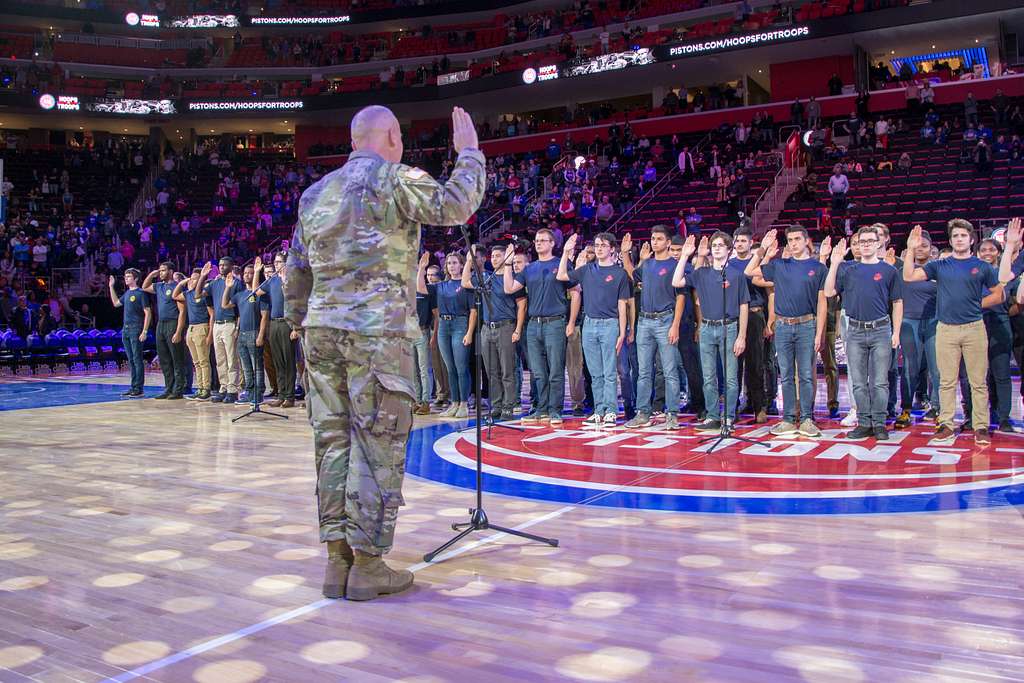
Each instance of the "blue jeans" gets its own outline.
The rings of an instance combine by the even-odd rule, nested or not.
[[[131,391],[141,392],[144,385],[144,367],[143,348],[144,342],[138,341],[142,331],[141,325],[124,326],[122,333],[122,340],[130,370],[131,384]]]
[[[713,420],[721,420],[720,398],[721,393],[717,369],[719,360],[724,368],[725,380],[725,398],[726,420],[735,421],[739,389],[738,372],[738,360],[732,350],[738,335],[738,322],[733,322],[726,325],[715,325],[701,324],[699,342],[700,357],[703,376],[703,391],[707,418]]]
[[[430,403],[433,388],[430,370],[430,353],[429,342],[431,335],[431,328],[420,331],[422,335],[413,341],[414,356],[416,363],[416,372],[414,376],[414,386],[416,393],[416,400],[421,403]]]
[[[776,326],[775,341],[783,399],[783,418],[786,422],[795,423],[797,412],[796,379],[799,371],[800,419],[813,419],[813,410],[815,394],[816,357],[814,343],[816,322],[813,318],[808,321],[792,325],[778,322]]]
[[[244,377],[244,387],[249,396],[249,400],[261,401],[265,391],[263,357],[263,348],[256,346],[257,331],[239,331],[238,336],[238,351]]]
[[[470,393],[471,383],[471,374],[469,362],[470,351],[471,347],[463,345],[463,340],[468,330],[468,317],[458,317],[452,320],[440,319],[438,327],[438,344],[448,375],[452,403],[467,402]]]
[[[848,325],[846,343],[849,377],[858,412],[858,425],[868,427],[884,427],[887,413],[887,405],[889,394],[889,373],[892,354],[892,328],[891,323],[872,329],[862,329],[851,320]]]
[[[543,321],[531,321],[527,329],[527,344],[529,365],[531,372],[537,379],[537,400],[532,409],[533,415],[548,416],[560,416],[564,407],[566,334],[566,318],[558,317],[553,320]]]
[[[635,342],[637,347],[639,376],[638,385],[637,412],[650,415],[651,409],[651,399],[655,360],[655,352],[660,357],[662,374],[664,378],[665,389],[665,410],[667,414],[677,414],[679,409],[680,382],[678,349],[675,344],[668,343],[668,334],[672,327],[673,314],[669,313],[660,319],[640,318],[638,323]]]
[[[939,404],[938,393],[939,380],[935,349],[936,319],[920,319],[904,318],[901,327],[900,340],[904,366],[903,370],[904,396],[903,407],[909,409],[917,393],[922,367],[927,366],[929,381],[929,396],[931,404],[937,412]]]
[[[618,405],[616,347],[619,330],[619,318],[610,318],[602,319],[586,318],[582,330],[582,342],[585,360],[592,379],[594,402],[594,413],[598,415],[617,414]]]

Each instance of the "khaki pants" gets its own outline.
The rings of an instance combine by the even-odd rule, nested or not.
[[[240,378],[239,373],[240,369],[237,348],[238,327],[236,321],[227,323],[215,323],[213,337],[214,348],[221,393],[238,393]]]
[[[209,323],[190,325],[187,330],[186,339],[187,346],[193,360],[195,371],[195,379],[198,390],[211,390],[211,367],[209,357],[210,346],[209,337]]]
[[[583,371],[584,357],[583,353],[581,328],[578,324],[572,336],[567,341],[565,362],[568,380],[568,388],[573,409],[582,409],[586,398],[585,387],[585,379]]]
[[[940,404],[939,425],[952,429],[956,403],[956,393],[960,364],[963,359],[971,389],[972,407],[971,423],[974,428],[986,427],[989,423],[989,401],[987,381],[988,365],[988,341],[984,322],[980,320],[968,324],[952,325],[938,322],[935,342],[940,384],[939,396]]]

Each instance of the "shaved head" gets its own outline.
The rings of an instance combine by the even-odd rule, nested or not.
[[[355,115],[351,123],[351,133],[353,150],[376,153],[386,160],[396,163],[401,161],[403,150],[401,131],[398,120],[388,108],[376,105],[363,108]]]

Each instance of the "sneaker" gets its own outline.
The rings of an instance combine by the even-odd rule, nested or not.
[[[211,397],[211,402],[216,403],[220,403],[224,401],[226,397],[225,393],[216,392]]]
[[[651,418],[649,415],[642,413],[638,413],[633,418],[625,423],[624,428],[640,428],[649,426],[653,423]]]
[[[171,396],[170,392],[165,391],[160,394],[152,398],[159,400],[163,400],[167,399]]]
[[[652,413],[651,417],[654,418],[660,418],[664,416],[664,411],[660,410],[654,410]]]
[[[536,424],[539,420],[539,414],[532,412],[531,413],[525,414],[519,419],[522,424]]]
[[[603,417],[598,413],[594,413],[584,420],[583,419],[583,424],[589,426],[601,425]]]
[[[756,413],[754,422],[757,424],[763,424],[767,422],[767,411],[763,409]]]
[[[1018,433],[1018,430],[1014,426],[1009,420],[1004,420],[999,422],[997,429],[997,431],[1004,433]]]
[[[223,402],[225,404],[233,404],[239,401],[239,395],[233,392],[228,394],[224,397]]]
[[[879,441],[884,441],[889,439],[889,434],[887,430],[884,426],[876,426],[873,430],[875,439]]]
[[[661,426],[662,429],[668,431],[674,431],[680,429],[680,427],[677,416],[676,414],[668,414],[664,422]]]
[[[141,390],[138,391],[134,391],[129,393],[128,397],[131,398],[143,398],[145,393]]]
[[[199,394],[199,392],[183,395],[183,399],[190,401],[194,401],[198,400]]]
[[[504,421],[507,420],[512,420],[516,418],[512,409],[506,409],[502,411],[499,419]]]
[[[936,430],[932,438],[935,441],[946,441],[950,442],[955,441],[956,435],[951,428],[946,425],[940,425]]]
[[[851,408],[847,415],[843,418],[840,424],[845,427],[855,427],[858,423],[857,412],[855,408]]]
[[[987,445],[991,444],[991,438],[989,432],[987,428],[980,428],[974,431],[975,439],[975,443],[978,445]]]
[[[872,437],[874,435],[874,431],[871,427],[865,426],[858,426],[846,434],[846,438],[851,439],[863,439]]]
[[[695,424],[694,429],[698,431],[708,431],[706,432],[720,431],[722,427],[722,423],[718,420],[707,418]]]
[[[173,393],[167,396],[167,400],[179,400],[183,399],[183,395],[179,393]]]
[[[438,417],[446,418],[451,417],[454,415],[458,408],[458,403],[450,403],[447,407],[438,414]]]
[[[134,390],[128,389],[130,390],[121,393],[120,396],[124,398],[126,398],[130,397],[134,394]]]
[[[974,431],[973,427],[972,422],[966,421],[960,425],[956,430],[959,433],[968,433]]]
[[[938,412],[936,408],[931,407],[923,414],[923,419],[932,421],[937,420],[938,416]]]
[[[604,415],[603,420],[603,426],[608,427],[612,427],[616,426],[617,422],[617,414],[614,412],[609,412]]]
[[[457,409],[453,415],[454,418],[459,419],[466,418],[469,416],[467,403],[463,402],[459,403]]]
[[[909,411],[903,410],[900,414],[896,419],[894,423],[896,427],[907,427],[912,424],[912,420]]]
[[[563,423],[563,418],[559,415],[554,415],[549,418],[548,422],[551,427],[561,427]]]
[[[808,418],[802,421],[798,430],[800,435],[810,438],[817,438],[821,436],[821,431],[812,420]]]
[[[211,395],[208,390],[204,390],[195,395],[194,400],[202,402],[206,402],[211,400]]]
[[[837,419],[840,413],[838,406],[834,406],[829,408],[829,419]]]
[[[280,405],[281,408],[290,408],[295,407],[295,401],[292,399],[285,399]],[[429,414],[429,405],[426,409],[426,414]]]
[[[788,435],[789,436],[795,436],[798,432],[797,426],[790,422],[783,420],[770,429],[770,434],[778,436]]]
[[[449,401],[446,399],[439,399],[434,402],[433,407],[439,409],[437,410],[442,410],[446,409],[449,405]]]
[[[492,407],[490,411],[489,415],[491,419],[500,419],[501,414],[502,412],[501,408],[496,407]]]

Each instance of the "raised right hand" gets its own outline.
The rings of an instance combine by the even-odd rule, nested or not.
[[[474,124],[469,114],[459,107],[454,107],[452,114],[453,145],[457,153],[461,153],[462,149],[477,149],[479,144],[477,132]]]

